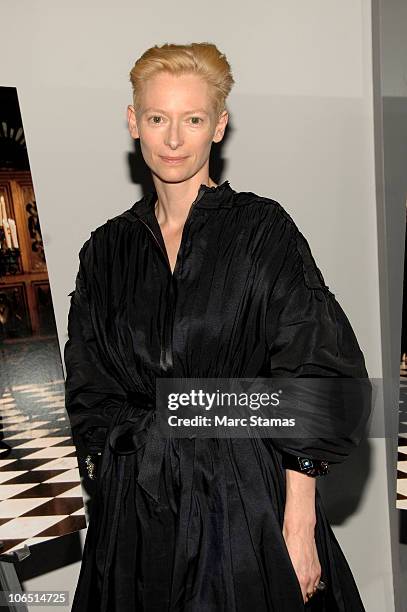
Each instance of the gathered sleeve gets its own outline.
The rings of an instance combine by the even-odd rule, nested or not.
[[[84,244],[79,253],[79,269],[76,276],[75,289],[69,294],[71,298],[68,319],[68,339],[64,347],[64,360],[66,368],[65,391],[65,404],[71,425],[73,440],[80,458],[92,453],[97,454],[103,450],[106,436],[113,410],[126,398],[126,393],[119,381],[110,371],[96,338],[90,303],[89,280],[92,273],[92,235]]]
[[[340,409],[351,415],[353,426],[352,435],[344,430],[329,438],[314,437],[288,438],[274,437],[273,444],[283,454],[283,466],[307,473],[305,468],[311,460],[316,472],[309,471],[309,475],[316,476],[327,473],[329,464],[343,462],[361,441],[363,430],[370,413],[372,387],[368,377],[364,357],[348,318],[333,294],[325,283],[323,276],[316,264],[307,241],[286,211],[281,218],[279,241],[279,256],[274,260],[280,271],[273,286],[267,312],[268,368],[271,377],[298,377],[315,379],[314,387],[318,385],[318,381],[327,377],[352,379],[352,393],[344,393]],[[333,381],[332,407],[329,399],[316,407],[315,418],[329,419],[334,402],[338,407],[338,396],[341,392],[340,383]],[[305,467],[299,469],[299,463]]]

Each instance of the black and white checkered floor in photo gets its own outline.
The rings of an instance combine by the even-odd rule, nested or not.
[[[400,369],[400,385],[399,408],[399,426],[398,449],[397,474],[397,496],[396,507],[400,509],[407,509],[407,364],[402,361]]]
[[[86,522],[78,465],[69,422],[65,409],[63,379],[49,383],[14,385],[0,395],[0,539],[3,543],[2,553],[41,542],[85,528]]]

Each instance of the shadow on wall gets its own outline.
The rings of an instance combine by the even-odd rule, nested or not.
[[[371,451],[369,439],[363,439],[361,443],[343,463],[335,466],[331,466],[331,472],[327,476],[319,478],[318,485],[318,489],[321,495],[328,519],[332,526],[338,526],[345,523],[348,517],[357,511],[362,500],[363,494],[371,469]]]

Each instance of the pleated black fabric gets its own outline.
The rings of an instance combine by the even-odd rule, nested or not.
[[[307,242],[286,210],[278,202],[249,192],[235,192],[227,181],[216,187],[201,186],[186,221],[174,273],[170,269],[162,235],[153,209],[157,194],[151,191],[128,210],[95,229],[79,251],[80,264],[70,305],[67,342],[64,351],[66,370],[66,404],[79,457],[99,447],[103,451],[97,474],[97,484],[72,611],[98,610],[104,612],[297,612],[304,608],[300,587],[282,535],[285,498],[285,473],[281,459],[284,451],[337,463],[344,460],[358,444],[353,440],[313,440],[311,449],[304,440],[262,439],[165,439],[157,436],[154,413],[155,377],[211,377],[334,376],[367,377],[364,359],[348,319],[327,285],[313,258]],[[353,575],[328,522],[317,490],[315,537],[323,575],[329,587],[323,599],[316,595],[304,609],[335,612],[358,612],[364,610]]]

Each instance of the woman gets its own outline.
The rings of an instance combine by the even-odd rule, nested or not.
[[[328,464],[344,461],[360,438],[326,439],[233,439],[165,438],[158,436],[154,414],[156,377],[228,378],[290,376],[367,378],[364,358],[346,315],[327,286],[300,231],[279,202],[248,192],[236,192],[227,181],[217,185],[209,176],[209,158],[212,142],[222,141],[229,116],[224,103],[233,83],[230,65],[214,44],[196,43],[189,45],[165,45],[147,50],[130,71],[134,105],[128,107],[129,134],[140,141],[143,157],[152,174],[154,189],[128,210],[95,229],[81,249],[79,269],[71,301],[64,355],[66,367],[66,404],[79,457],[84,458],[98,485],[88,528],[80,574],[72,610],[219,612],[294,612],[304,609],[349,612],[364,610],[352,573],[327,521],[318,494],[315,477],[328,473]],[[100,464],[92,463],[92,456],[101,452]]]

